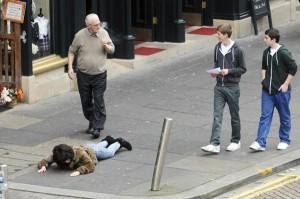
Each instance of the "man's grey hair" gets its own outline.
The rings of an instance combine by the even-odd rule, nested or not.
[[[98,19],[100,22],[98,15],[94,13],[90,13],[92,14],[88,14],[85,19],[86,26],[90,25],[90,22],[93,20]]]

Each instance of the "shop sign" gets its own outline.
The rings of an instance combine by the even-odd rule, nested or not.
[[[3,15],[4,20],[8,20],[19,23],[23,23],[24,22],[24,18],[26,6],[26,2],[19,1],[15,0],[8,0],[4,2]]]
[[[258,33],[257,24],[257,20],[267,15],[268,16],[269,26],[270,28],[274,27],[272,25],[271,11],[270,10],[269,0],[250,0],[251,8],[252,20],[256,36]]]

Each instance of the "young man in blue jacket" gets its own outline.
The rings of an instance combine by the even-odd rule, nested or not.
[[[222,125],[223,113],[226,102],[229,107],[231,118],[232,133],[231,140],[229,146],[225,149],[228,151],[234,151],[240,148],[240,133],[241,129],[239,111],[239,103],[240,91],[239,84],[241,77],[246,71],[246,70],[243,52],[239,45],[231,39],[232,29],[230,24],[223,24],[217,27],[217,36],[220,42],[216,46],[214,52],[214,60],[215,68],[220,68],[220,72],[218,73],[211,74],[212,78],[216,78],[217,82],[214,91],[214,110],[213,119],[212,134],[210,140],[210,144],[201,148],[204,152],[219,153],[220,151],[220,134]]]
[[[280,39],[280,35],[278,29],[269,29],[265,31],[264,42],[268,47],[263,51],[262,66],[262,84],[261,107],[261,115],[258,130],[256,141],[251,144],[249,148],[255,151],[264,151],[266,148],[266,141],[271,125],[274,108],[276,107],[280,118],[280,124],[279,135],[280,141],[277,147],[278,150],[283,150],[287,149],[290,143],[289,137],[291,129],[291,116],[289,106],[291,95],[291,88],[290,84],[297,70],[297,66],[290,52],[283,45],[278,43]]]

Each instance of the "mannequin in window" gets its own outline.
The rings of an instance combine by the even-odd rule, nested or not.
[[[31,0],[31,8],[32,16],[35,15],[36,11],[36,5],[34,1],[35,0]]]
[[[46,18],[44,16],[42,12],[42,8],[40,8],[40,11],[38,15],[34,20],[38,25],[39,29],[39,40],[38,42],[40,55],[42,56],[47,52],[49,51],[49,41],[48,30],[48,26],[49,20]]]
[[[34,21],[33,15],[33,11],[31,11],[31,28],[32,42],[37,45],[39,40],[39,28],[38,23]]]

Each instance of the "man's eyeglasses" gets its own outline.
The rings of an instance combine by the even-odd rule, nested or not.
[[[96,23],[98,24],[90,24],[91,26],[96,27],[100,27],[100,23]]]

